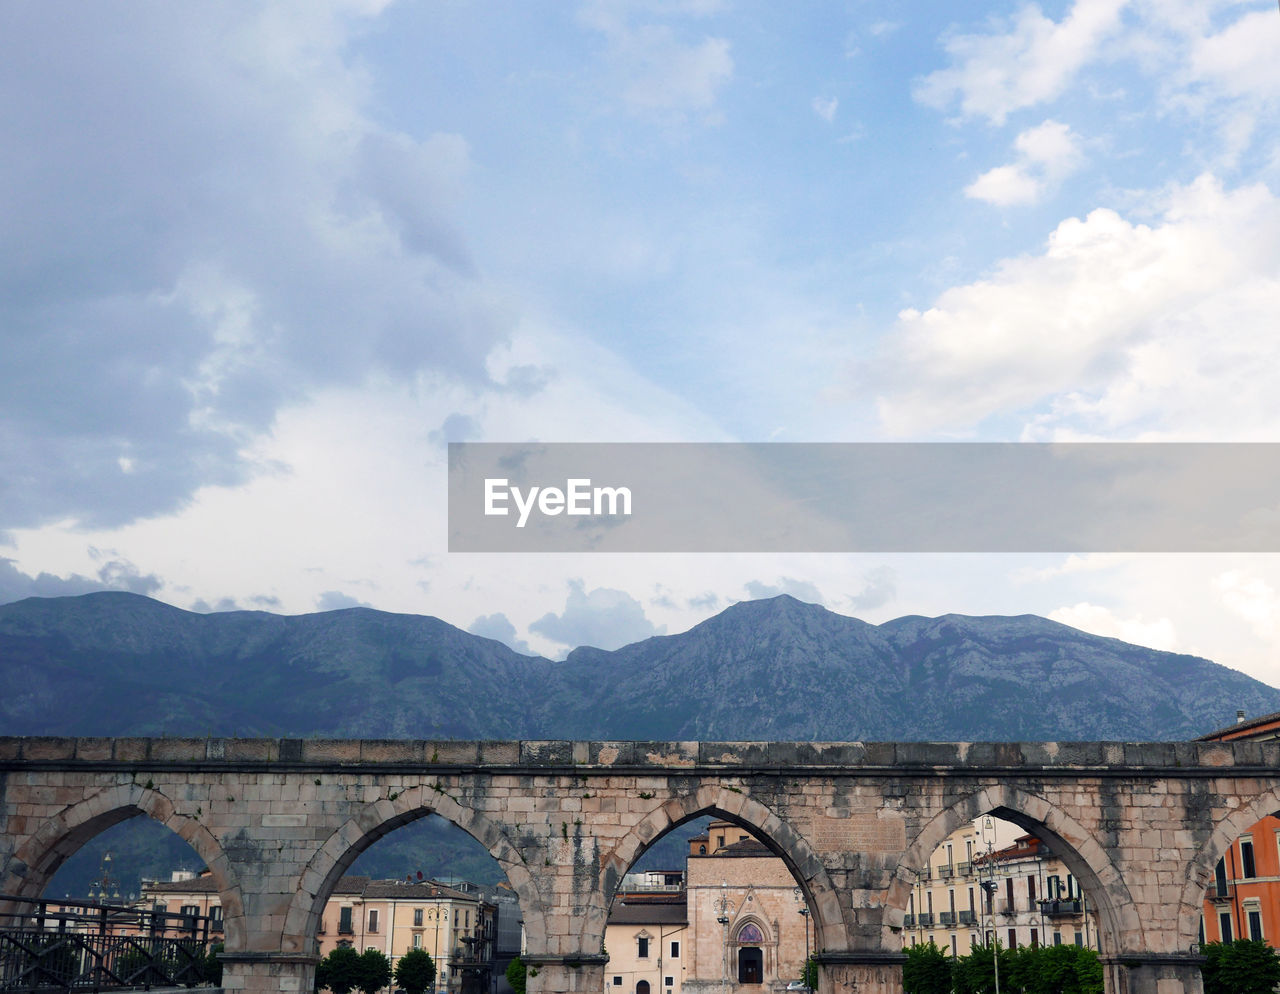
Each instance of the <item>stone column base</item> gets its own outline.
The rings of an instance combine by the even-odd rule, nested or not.
[[[818,994],[903,994],[902,965],[907,959],[903,952],[869,951],[818,952],[813,958],[818,965]]]
[[[315,968],[320,958],[315,955],[273,952],[223,952],[218,955],[223,967],[222,990],[230,994],[272,994],[276,992],[295,992],[310,994],[314,987]]]
[[[1118,955],[1102,957],[1106,994],[1203,994],[1203,982],[1200,968],[1206,957],[1190,953],[1158,954],[1154,953],[1122,953]]]
[[[603,953],[571,955],[550,955],[528,954],[521,957],[528,969],[526,984],[526,994],[600,994],[604,989],[604,969],[609,957]]]

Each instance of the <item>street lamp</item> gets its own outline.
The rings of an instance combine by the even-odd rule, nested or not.
[[[809,924],[810,910],[806,906],[799,909],[799,913],[804,917],[805,935],[806,944],[804,965],[803,966],[803,976],[806,992],[813,992],[809,980],[810,945],[809,940]]]
[[[987,895],[990,921],[991,925],[992,949],[995,989],[995,994],[1000,994],[998,960],[999,940],[995,922],[994,894],[997,888],[993,856],[994,846],[994,825],[989,815],[985,820],[981,834],[986,846],[987,854],[986,864],[987,880],[980,880],[980,886]]]
[[[722,892],[720,897],[714,902],[713,907],[717,914],[716,921],[724,927],[723,951],[722,956],[722,990],[727,990],[728,982],[728,939],[730,916],[735,911],[735,903],[729,899],[727,892],[727,881],[722,881]]]

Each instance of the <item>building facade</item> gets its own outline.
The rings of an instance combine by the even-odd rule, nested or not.
[[[1041,839],[1023,833],[1011,823],[987,816],[958,828],[936,850],[914,886],[904,920],[903,947],[931,942],[952,956],[966,955],[974,945],[996,942],[1009,949],[1023,945],[1072,944],[1097,948],[1097,931],[1078,883],[1062,862]]]
[[[364,876],[347,875],[339,879],[324,909],[317,936],[320,957],[344,945],[362,951],[372,948],[384,953],[394,968],[396,961],[411,949],[425,949],[437,965],[437,988],[453,992],[461,991],[463,965],[490,975],[495,960],[497,929],[496,906],[477,895],[430,880],[374,880]],[[145,906],[175,913],[205,915],[220,924],[221,907],[212,876],[206,872],[192,879],[144,884],[141,901]]]
[[[1202,942],[1229,941],[1242,938],[1264,940],[1275,946],[1280,945],[1280,818],[1269,814],[1236,839],[1216,865],[1214,878],[1205,895],[1200,937]],[[1280,738],[1280,712],[1246,720],[1244,712],[1237,712],[1236,723],[1202,737],[1201,741],[1265,740]]]

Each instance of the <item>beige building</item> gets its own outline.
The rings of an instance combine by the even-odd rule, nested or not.
[[[910,897],[903,929],[903,947],[931,942],[952,956],[966,955],[973,945],[997,939],[1005,947],[1048,944],[1078,944],[1097,948],[1097,931],[1077,882],[1057,855],[1044,842],[1009,823],[987,816],[954,832],[934,852],[925,871],[920,874]]]
[[[706,833],[692,839],[684,873],[669,871],[627,876],[614,901],[607,926],[605,945],[610,958],[606,971],[607,994],[690,994],[709,991],[723,994],[775,994],[800,978],[811,934],[802,894],[786,865],[747,830],[729,822],[714,821]]]
[[[494,962],[495,907],[474,895],[431,881],[372,880],[363,876],[344,876],[337,882],[323,912],[317,936],[321,957],[343,945],[362,951],[373,947],[384,953],[393,964],[410,949],[421,948],[430,953],[437,966],[437,987],[455,992],[461,990],[461,962],[476,959],[483,967]],[[193,879],[149,884],[143,888],[143,902],[150,907],[163,906],[173,913],[206,915],[221,923],[220,901],[211,876],[207,872]]]

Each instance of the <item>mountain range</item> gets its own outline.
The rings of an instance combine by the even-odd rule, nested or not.
[[[470,634],[437,618],[356,608],[297,616],[242,611],[197,615],[140,595],[103,591],[74,598],[30,598],[0,607],[0,734],[308,736],[400,738],[563,738],[699,740],[1168,740],[1193,737],[1228,723],[1239,707],[1252,715],[1280,710],[1280,691],[1206,659],[1143,648],[1036,617],[907,616],[875,626],[786,596],[738,603],[682,634],[651,638],[611,651],[582,646],[560,661],[519,654],[500,642]]]

